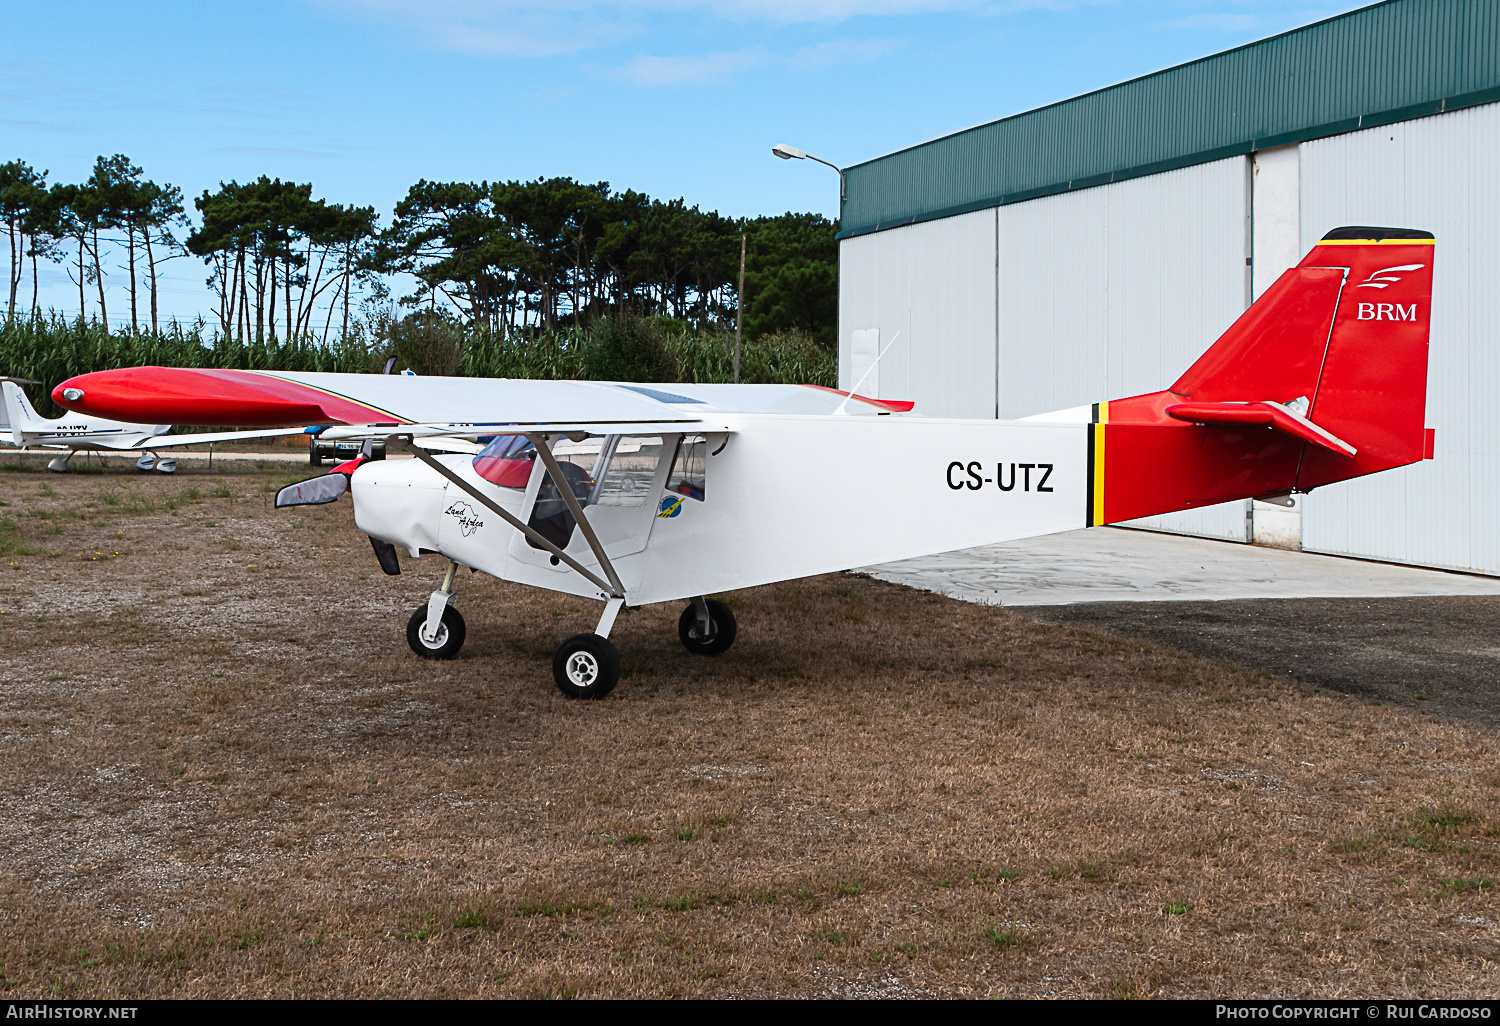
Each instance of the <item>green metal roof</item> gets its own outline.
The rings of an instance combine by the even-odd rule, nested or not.
[[[1388,0],[1326,21],[890,154],[846,169],[847,197],[840,212],[844,238],[980,209],[1123,180],[1272,147],[1500,100],[1500,4],[1490,0]]]

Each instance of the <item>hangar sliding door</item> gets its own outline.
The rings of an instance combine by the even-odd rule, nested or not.
[[[1426,423],[1436,429],[1436,459],[1321,489],[1303,499],[1302,544],[1306,550],[1500,574],[1500,422],[1487,414],[1500,390],[1500,204],[1496,169],[1500,167],[1500,103],[1303,143],[1300,154],[1300,234],[1304,251],[1331,228],[1343,225],[1397,226],[1428,230],[1436,235]]]
[[[840,387],[853,389],[875,351],[890,346],[860,387],[860,393],[886,398],[915,400],[918,414],[938,417],[995,418],[995,210],[989,209],[843,240],[840,245]]]
[[[1167,388],[1245,310],[1248,297],[1248,178],[1246,158],[1238,157],[1115,184],[999,207],[998,297],[999,411],[1001,418],[1014,418]],[[1246,542],[1246,503],[1236,502],[1131,522],[1133,526]]]

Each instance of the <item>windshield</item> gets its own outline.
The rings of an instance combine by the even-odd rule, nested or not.
[[[536,455],[536,449],[524,435],[501,435],[494,438],[473,460],[474,471],[483,479],[502,487],[523,489],[527,486]]]

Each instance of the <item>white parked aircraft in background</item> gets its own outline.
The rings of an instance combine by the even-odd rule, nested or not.
[[[912,406],[806,386],[603,383],[143,368],[87,374],[60,384],[52,397],[70,409],[98,415],[258,427],[292,423],[337,425],[412,451],[415,461],[350,460],[329,475],[284,488],[277,505],[329,502],[352,488],[355,518],[387,573],[400,573],[395,548],[448,561],[444,583],[410,616],[407,643],[424,658],[454,658],[465,639],[465,622],[451,604],[459,565],[511,581],[602,600],[605,609],[594,631],[565,640],[552,661],[555,683],[570,698],[603,697],[619,679],[619,656],[607,638],[621,607],[688,599],[679,621],[680,640],[694,654],[719,655],[736,640],[736,619],[710,594],[932,553],[1094,526],[1251,497],[1284,502],[1293,493],[1430,458],[1433,433],[1424,427],[1433,237],[1424,231],[1347,227],[1329,233],[1298,266],[1287,271],[1169,389],[1015,421],[906,417]],[[491,439],[478,455],[434,456],[423,445],[441,436]]]
[[[140,454],[135,466],[140,470],[173,473],[177,467],[175,458],[160,456],[156,450],[179,446],[299,434],[304,432],[303,428],[169,435],[172,424],[142,424],[95,418],[72,413],[55,421],[43,418],[35,410],[16,379],[0,378],[0,440],[22,449],[58,449],[67,450],[47,463],[50,471],[65,472],[74,453],[80,450]]]

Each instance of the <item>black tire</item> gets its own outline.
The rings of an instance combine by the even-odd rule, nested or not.
[[[421,637],[421,628],[426,624],[428,608],[425,604],[416,609],[409,620],[406,633],[409,646],[416,655],[428,659],[452,659],[456,657],[466,638],[466,625],[460,613],[450,605],[443,612],[437,642],[431,645]]]
[[[591,633],[576,635],[568,639],[558,648],[553,661],[554,679],[559,689],[566,697],[574,699],[599,699],[605,697],[618,683],[620,675],[620,661],[617,649],[607,639]]]
[[[721,654],[731,647],[737,635],[737,625],[733,612],[723,603],[710,598],[706,600],[713,631],[705,637],[702,633],[696,605],[690,603],[679,618],[679,636],[686,649],[692,654],[710,656]]]

